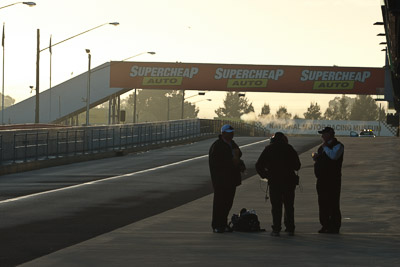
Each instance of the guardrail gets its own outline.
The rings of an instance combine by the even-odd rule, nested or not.
[[[178,141],[197,138],[201,136],[209,135],[219,133],[222,125],[228,123],[234,127],[236,135],[259,136],[266,136],[267,131],[260,127],[240,122],[217,120],[194,119],[192,120],[182,120],[153,123],[127,124],[123,125],[79,127],[47,129],[18,130],[12,131],[8,130],[3,132],[0,136],[0,164],[14,164],[65,157],[71,157],[79,155],[87,155],[113,151],[122,151],[132,149],[139,147],[148,147],[165,143],[173,143]]]

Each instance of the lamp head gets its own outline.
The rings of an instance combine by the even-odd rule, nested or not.
[[[31,7],[35,6],[37,4],[34,2],[22,2],[22,3]]]
[[[152,55],[156,54],[156,52],[147,52],[147,53]]]
[[[86,53],[90,54],[90,49],[85,49]]]
[[[119,22],[112,22],[108,24],[112,25],[117,26],[119,25]]]

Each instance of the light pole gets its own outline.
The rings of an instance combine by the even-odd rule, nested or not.
[[[5,57],[5,52],[4,41],[5,37],[4,33],[5,29],[5,23],[3,23],[2,41],[3,53],[2,77],[2,125],[4,125],[4,93],[4,75]]]
[[[5,42],[4,44],[5,38],[5,23],[3,23],[2,42],[3,52],[3,56],[2,67],[3,65],[2,72],[2,126],[4,123],[4,93],[5,95],[4,88],[4,76],[5,58]],[[31,7],[36,5],[36,3],[34,2],[17,2],[12,4],[11,4],[1,7],[0,8],[1,9],[12,6],[18,4],[23,4],[27,5]]]
[[[170,97],[167,96],[167,121],[171,120],[170,119]]]
[[[17,2],[1,7],[0,8],[1,9],[12,6],[17,4],[21,4],[28,5],[30,7],[32,7],[36,5],[36,3],[34,2]]]
[[[37,41],[36,70],[36,97],[35,118],[35,123],[39,123],[39,75],[40,63],[39,65],[40,59],[40,52],[55,46],[71,39],[91,31],[103,26],[108,25],[112,25],[116,26],[120,24],[117,22],[112,22],[110,23],[106,23],[102,24],[90,29],[75,35],[63,40],[43,49],[40,49],[40,29],[37,29]],[[25,2],[28,3],[34,3],[32,2]]]
[[[136,117],[136,112],[137,96],[137,90],[135,87],[134,92],[134,102],[133,106],[134,104],[133,111],[133,121],[131,122],[136,123],[137,118]],[[142,52],[140,53],[135,55],[127,58],[123,59],[121,62],[125,61],[134,57],[135,57],[148,53],[146,54],[154,55],[157,53],[155,52]],[[114,63],[117,64],[119,63]]]
[[[86,106],[86,126],[89,126],[89,119],[90,101],[90,81],[91,63],[91,56],[90,49],[86,49],[86,53],[88,54],[88,72],[87,89]]]
[[[183,90],[182,97],[182,102],[181,106],[182,104],[181,111],[181,119],[185,118],[184,117],[184,101],[190,98],[200,95],[205,95],[205,92],[198,92],[198,94],[197,95],[193,95],[186,98],[185,97],[185,90]]]

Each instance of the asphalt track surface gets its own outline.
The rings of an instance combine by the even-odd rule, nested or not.
[[[215,138],[186,145],[159,149],[137,154],[131,154],[124,156],[43,169],[29,172],[0,176],[0,266],[14,266],[73,245],[179,206],[212,193],[208,167],[208,149]],[[235,139],[241,148],[247,169],[244,179],[255,175],[254,164],[267,142],[265,138],[253,137],[236,137]],[[311,137],[291,137],[290,142],[300,154],[319,144],[321,139],[317,136]]]

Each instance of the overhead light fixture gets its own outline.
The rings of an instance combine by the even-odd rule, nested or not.
[[[36,5],[36,3],[34,2],[22,2],[22,3],[31,7]]]

